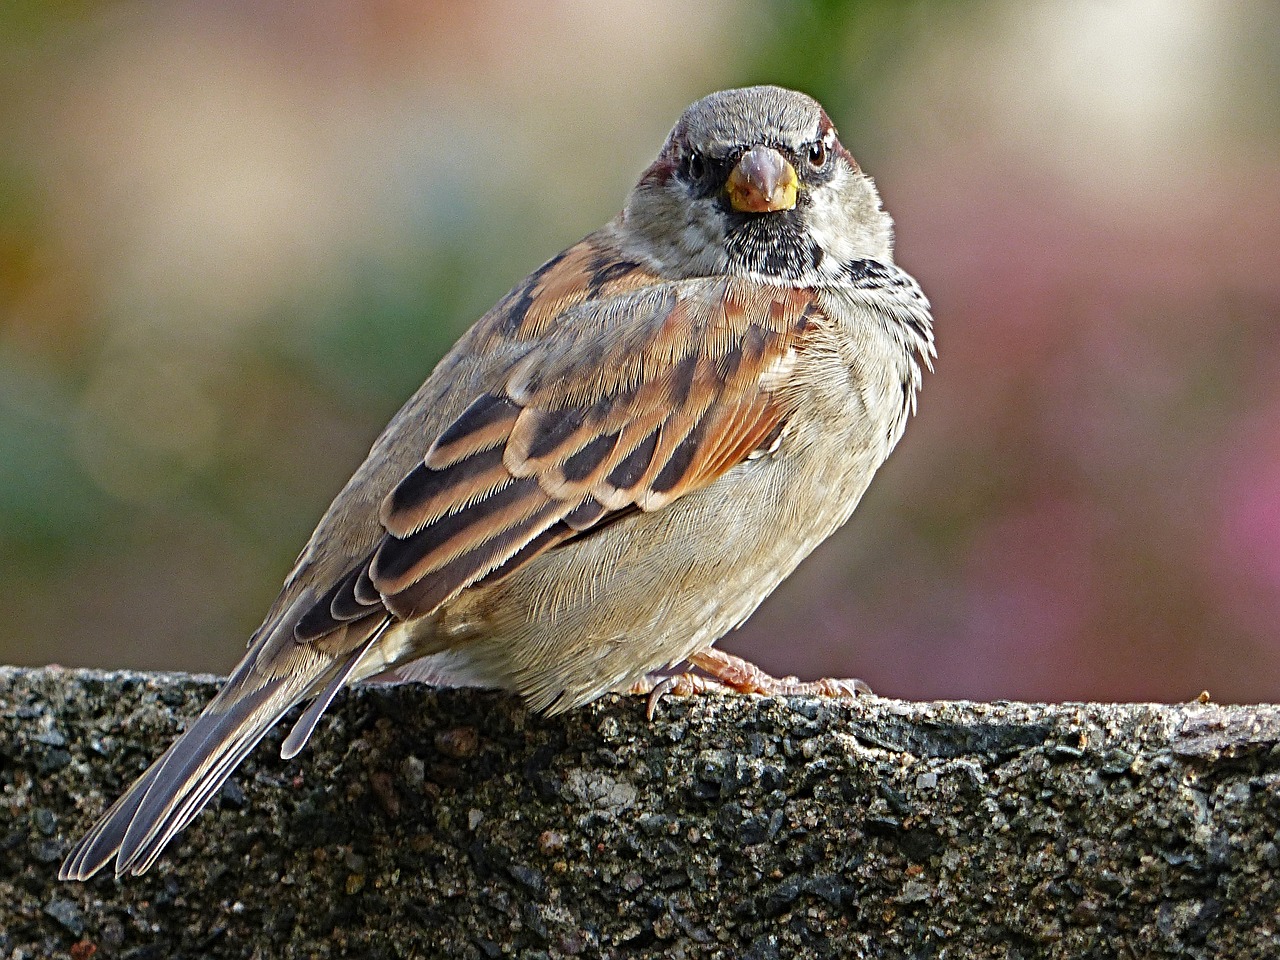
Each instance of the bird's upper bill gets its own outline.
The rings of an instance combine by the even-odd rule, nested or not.
[[[788,210],[795,207],[799,182],[794,166],[775,149],[758,144],[744,153],[732,170],[726,184],[730,205],[739,212],[760,213]]]

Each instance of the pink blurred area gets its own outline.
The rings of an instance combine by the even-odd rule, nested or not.
[[[680,3],[516,5],[357,3],[110,6],[30,16],[3,40],[0,163],[0,438],[0,661],[227,671],[313,525],[385,421],[458,333],[525,273],[611,216],[685,104],[709,90],[767,80],[800,85],[822,99],[899,224],[899,258],[933,300],[940,354],[914,422],[852,521],[723,645],[781,673],[858,675],[884,694],[915,698],[1160,699],[1274,700],[1280,684],[1280,12],[1268,4],[1024,2],[816,5],[806,21],[771,4],[708,3],[696,18]]]

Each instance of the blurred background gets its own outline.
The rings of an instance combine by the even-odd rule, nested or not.
[[[898,261],[919,278],[934,305],[940,355],[914,421],[852,521],[723,645],[780,673],[860,675],[882,694],[912,698],[1190,699],[1206,688],[1219,701],[1276,700],[1280,678],[1280,11],[1270,0],[1006,0],[1002,2],[588,2],[42,3],[19,0],[0,15],[0,663],[228,671],[318,518],[384,424],[461,331],[529,270],[611,217],[684,106],[711,90],[765,81],[797,86],[821,99],[898,222]]]

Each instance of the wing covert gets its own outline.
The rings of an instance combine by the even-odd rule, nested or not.
[[[378,516],[384,531],[380,540],[298,623],[299,642],[316,640],[342,624],[388,611],[404,619],[425,615],[470,585],[509,573],[564,541],[592,533],[626,512],[658,510],[691,491],[704,487],[775,439],[792,410],[786,377],[821,314],[809,292],[719,278],[640,287],[596,300],[572,301],[554,320],[539,311],[536,336],[507,321],[510,362],[494,373],[488,391],[479,394],[428,445],[425,454],[383,498]],[[545,277],[540,280],[563,295],[565,286]]]

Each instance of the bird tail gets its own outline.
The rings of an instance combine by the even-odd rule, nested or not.
[[[74,847],[59,871],[59,879],[87,880],[115,858],[115,875],[142,875],[154,862],[169,842],[201,811],[243,759],[290,708],[316,693],[320,708],[308,710],[287,742],[290,756],[300,749],[323,711],[385,628],[386,622],[365,625],[372,633],[340,660],[293,641],[297,605],[257,641],[218,694],[193,723],[125,792]]]

